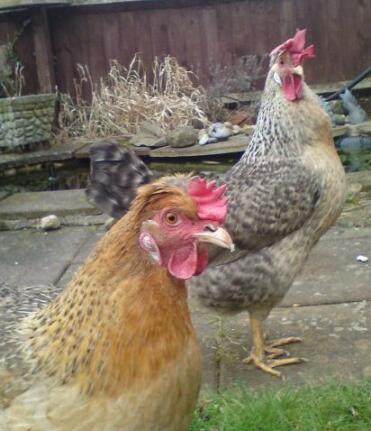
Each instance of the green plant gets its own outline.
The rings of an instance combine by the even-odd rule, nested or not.
[[[338,431],[364,431],[371,430],[371,382],[369,378],[362,381],[349,383],[330,383],[316,386],[306,385],[300,388],[285,386],[277,390],[265,389],[253,392],[246,388],[239,387],[220,393],[204,395],[204,399],[199,401],[194,417],[191,431]]]

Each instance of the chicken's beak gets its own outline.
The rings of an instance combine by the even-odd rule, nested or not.
[[[297,66],[293,68],[292,69],[292,73],[301,77],[303,77],[304,71],[302,66],[300,65]]]
[[[224,229],[220,227],[206,226],[205,231],[197,233],[193,235],[199,242],[210,243],[220,247],[229,249],[232,253],[234,251],[235,247],[232,239],[228,232]]]

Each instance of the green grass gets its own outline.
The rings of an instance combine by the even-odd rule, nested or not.
[[[254,393],[241,387],[219,394],[211,394],[201,399],[193,421],[191,431],[351,431],[371,431],[371,379],[351,384],[328,384],[321,386],[306,386],[296,389],[287,386],[279,390],[262,390]]]

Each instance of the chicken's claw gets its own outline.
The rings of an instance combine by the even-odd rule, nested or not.
[[[286,337],[275,340],[271,342],[270,343],[268,346],[273,348],[285,345],[301,342],[304,340],[300,339],[302,338],[290,336],[292,337]]]
[[[278,371],[273,369],[273,367],[269,365],[262,360],[256,355],[252,352],[248,357],[243,360],[242,362],[248,364],[252,363],[253,364],[258,368],[276,377],[281,377],[282,373]]]
[[[306,358],[292,357],[294,358],[273,359],[267,360],[267,362],[259,358],[260,357],[252,352],[247,358],[242,361],[248,364],[252,363],[258,368],[267,373],[279,378],[282,378],[282,373],[279,371],[273,369],[276,367],[307,362]]]
[[[295,343],[302,342],[302,339],[298,337],[286,337],[284,338],[278,339],[271,342],[266,346],[264,348],[265,353],[267,354],[267,358],[270,359],[274,359],[281,356],[290,356],[290,353],[286,350],[278,347],[282,346]]]

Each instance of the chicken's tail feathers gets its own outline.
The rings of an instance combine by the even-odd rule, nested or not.
[[[104,140],[96,143],[90,147],[90,156],[91,160],[90,175],[90,182],[86,192],[89,199],[101,210],[112,217],[118,218],[125,214],[129,208],[132,201],[135,197],[136,193],[138,187],[151,181],[153,177],[152,173],[142,161],[129,149],[119,144],[112,140]]]

